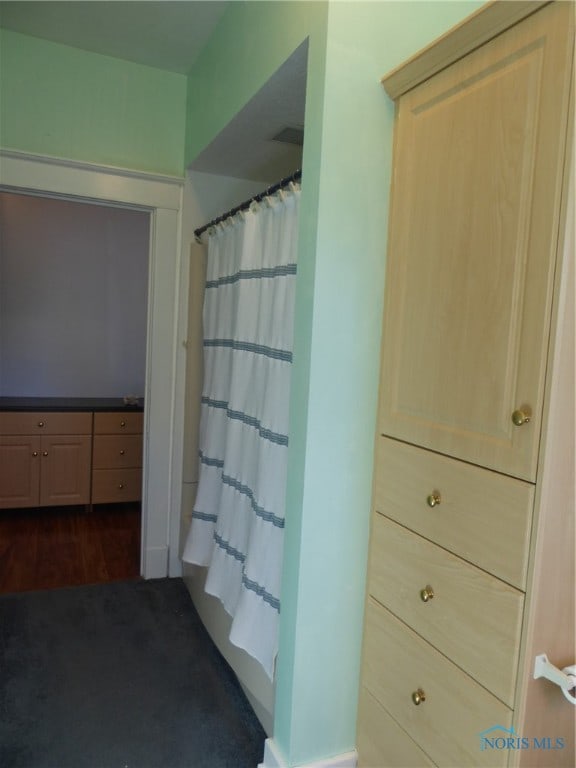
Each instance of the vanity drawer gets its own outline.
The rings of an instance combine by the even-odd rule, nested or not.
[[[358,717],[358,731],[357,735],[358,749],[358,768],[372,768],[383,765],[398,768],[428,768],[435,765],[410,737],[402,729],[366,688],[362,687],[360,691]]]
[[[136,467],[142,467],[142,435],[124,434],[122,435],[95,435],[93,445],[93,469]]]
[[[369,591],[375,598],[488,689],[510,706],[513,702],[518,650],[520,638],[524,596],[521,592],[375,512],[371,540],[372,552]]]
[[[384,437],[379,437],[376,446],[374,490],[374,503],[376,510],[513,585],[525,590],[534,490],[531,484]],[[439,496],[439,503],[434,503],[433,494]]]
[[[123,412],[100,412],[94,414],[94,434],[124,434],[128,433],[141,434],[143,430],[143,412],[137,412],[125,413]]]
[[[36,434],[59,435],[79,435],[92,434],[92,412],[48,412],[0,412],[0,435],[32,435]]]
[[[383,607],[369,597],[367,607],[363,673],[363,684],[438,767],[504,768],[507,762],[507,750],[480,750],[480,734],[494,726],[511,728],[512,711],[457,667]],[[424,692],[425,700],[416,706],[412,696],[419,690]]]
[[[141,500],[142,470],[138,468],[131,468],[127,469],[94,469],[92,476],[92,503],[96,504],[103,503],[112,503],[128,501],[136,501]]]

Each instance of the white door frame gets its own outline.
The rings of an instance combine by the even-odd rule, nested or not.
[[[145,579],[179,575],[180,569],[177,546],[181,506],[183,403],[178,401],[182,398],[185,364],[177,344],[178,304],[180,293],[180,243],[183,178],[151,174],[0,149],[0,190],[71,199],[86,202],[145,210],[150,213],[150,239],[144,436],[141,572]]]

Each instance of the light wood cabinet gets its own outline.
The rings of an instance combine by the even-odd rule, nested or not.
[[[546,652],[559,668],[574,663],[574,371],[560,357],[560,339],[574,339],[574,294],[565,287],[573,254],[573,184],[569,187],[573,104],[571,100],[574,36],[574,3],[510,3],[492,2],[383,80],[396,105],[394,164],[388,241],[385,309],[358,731],[359,767],[388,768],[405,765],[472,766],[572,766],[574,762],[574,710],[552,683],[532,679],[534,653]],[[483,741],[484,732],[505,738],[497,749]],[[563,748],[542,752],[542,746],[560,737]],[[558,411],[573,421],[565,427]]]
[[[92,413],[58,413],[46,412],[30,413],[8,412],[0,414],[0,508],[87,504],[90,499],[90,482]]]
[[[0,509],[45,506],[78,505],[141,500],[143,448],[143,412],[39,411],[16,411],[0,411]]]
[[[40,495],[40,437],[28,435],[8,435],[0,434],[0,508],[13,508],[38,506]]]
[[[395,132],[395,150],[388,258],[386,317],[384,336],[379,428],[382,433],[524,479],[535,480],[542,409],[562,181],[572,42],[568,30],[569,3],[558,3],[521,22],[398,99]],[[511,419],[515,410],[528,412],[531,420],[518,428]]]
[[[142,413],[96,413],[94,417],[92,484],[92,503],[97,504],[140,500],[142,481],[142,440],[143,422]]]

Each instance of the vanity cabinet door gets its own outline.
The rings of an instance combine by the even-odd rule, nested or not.
[[[39,505],[40,457],[40,437],[27,435],[0,435],[0,509],[32,507]]]
[[[41,481],[40,502],[41,506],[72,505],[88,504],[90,500],[91,448],[91,435],[59,435],[57,436],[44,436],[41,440]]]

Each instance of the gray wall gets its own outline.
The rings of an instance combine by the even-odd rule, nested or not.
[[[120,397],[127,394],[144,395],[145,378],[149,235],[149,215],[145,212],[31,196],[0,193],[0,396],[23,396]]]

